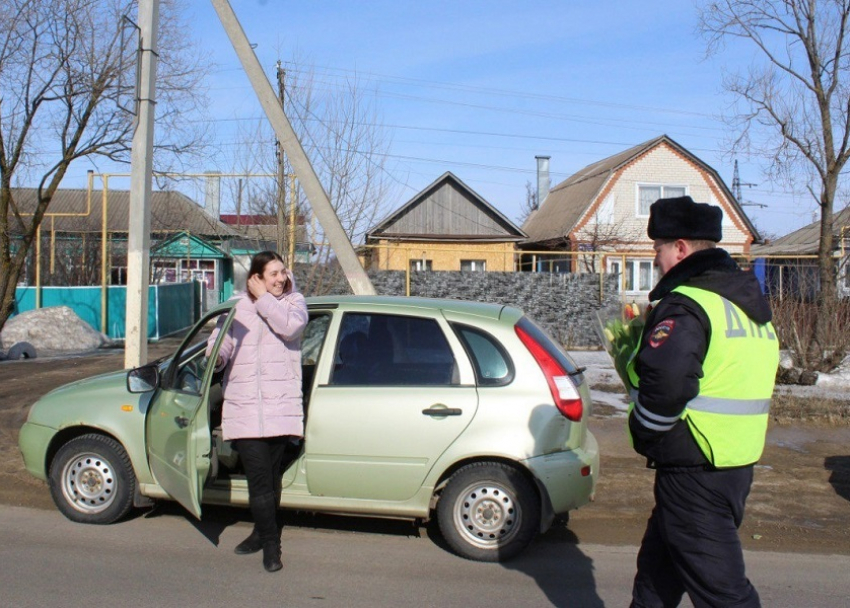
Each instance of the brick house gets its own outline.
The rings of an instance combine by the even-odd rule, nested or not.
[[[723,211],[723,239],[720,245],[732,254],[748,254],[752,244],[760,241],[760,236],[718,173],[711,167],[667,136],[663,135],[585,167],[550,190],[538,208],[530,214],[522,228],[529,236],[522,244],[524,265],[529,266],[534,259],[538,269],[550,269],[562,272],[606,272],[621,276],[621,291],[635,296],[648,293],[659,279],[652,264],[652,243],[645,234],[650,205],[659,198],[689,195],[696,201],[719,206]],[[547,263],[546,259],[555,259],[556,263]]]
[[[366,233],[366,246],[363,250],[364,268],[379,270],[446,271],[514,271],[516,243],[526,238],[525,233],[512,222],[450,172],[446,172]]]

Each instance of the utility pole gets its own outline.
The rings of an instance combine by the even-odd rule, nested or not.
[[[222,24],[266,114],[282,146],[287,153],[289,160],[303,190],[334,251],[355,295],[375,295],[374,286],[363,268],[351,243],[294,130],[282,110],[269,81],[262,68],[228,0],[211,0]]]
[[[136,122],[131,151],[131,178],[127,262],[128,270],[127,274],[125,354],[124,364],[127,369],[147,363],[148,314],[148,293],[150,266],[150,204],[152,187],[155,87],[157,60],[159,5],[161,0],[139,0],[138,9],[140,34],[139,39],[139,60],[137,68],[139,73],[139,84]]]
[[[286,245],[285,228],[286,223],[285,219],[285,186],[286,182],[285,161],[285,153],[279,140],[276,138],[276,156],[278,168],[277,177],[277,251],[284,259],[288,267],[292,268],[292,262],[286,259],[285,253],[287,249]],[[276,71],[278,90],[278,97],[280,101],[280,105],[285,114],[284,102],[285,88],[285,70],[282,69],[281,60],[277,60]]]

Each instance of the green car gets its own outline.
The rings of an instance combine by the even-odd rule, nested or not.
[[[591,402],[582,371],[550,336],[518,309],[493,304],[418,298],[341,296],[308,298],[309,321],[302,339],[305,438],[294,449],[282,479],[281,508],[426,521],[435,516],[445,540],[458,554],[474,560],[501,561],[518,554],[558,516],[592,501],[599,467],[598,443],[586,427]],[[208,335],[220,314],[232,318],[232,301],[219,306],[199,321],[172,357],[128,371],[115,372],[68,384],[47,394],[32,406],[18,440],[28,472],[47,481],[58,509],[72,521],[106,525],[122,518],[134,507],[148,506],[158,499],[175,500],[199,518],[202,503],[248,506],[248,490],[237,452],[221,436],[222,379],[204,355]]]

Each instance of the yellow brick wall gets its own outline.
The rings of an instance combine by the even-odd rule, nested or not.
[[[414,242],[404,242],[381,240],[377,246],[370,247],[371,263],[370,268],[378,270],[407,270],[411,259],[424,259],[431,260],[433,271],[459,271],[461,260],[485,260],[487,271],[514,271],[514,253],[516,249],[514,243],[488,243],[466,242],[442,243]]]

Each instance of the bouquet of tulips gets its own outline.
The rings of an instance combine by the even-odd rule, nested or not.
[[[638,345],[644,326],[644,319],[639,307],[636,303],[632,303],[624,305],[619,315],[604,317],[597,312],[599,322],[597,330],[603,346],[608,353],[612,360],[616,371],[627,391],[633,388],[627,372],[627,365]]]

